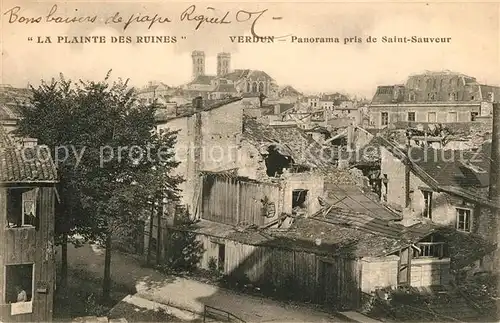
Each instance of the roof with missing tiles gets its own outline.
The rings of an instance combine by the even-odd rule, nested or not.
[[[485,142],[483,150],[477,151],[448,151],[417,147],[409,152],[405,151],[394,143],[389,142],[383,138],[380,142],[384,147],[388,151],[395,157],[410,163],[410,170],[431,188],[435,190],[447,192],[492,207],[499,208],[500,205],[490,200],[482,189],[489,185],[489,179],[491,144]]]
[[[448,241],[452,258],[452,266],[456,268],[466,265],[478,259],[491,251],[494,246],[477,235],[458,232],[452,228],[440,226],[430,223],[420,223],[409,227],[405,227],[399,224],[370,217],[364,214],[351,212],[338,208],[332,208],[323,212],[319,212],[315,216],[307,218],[295,218],[289,229],[262,229],[255,227],[240,228],[214,222],[203,220],[190,225],[176,226],[178,230],[186,230],[213,237],[226,239],[253,246],[271,247],[295,251],[312,253],[324,256],[340,256],[350,258],[377,257],[395,254],[401,249],[417,243],[430,235],[437,234]]]
[[[383,205],[378,197],[375,193],[368,192],[362,188],[355,185],[338,185],[329,183],[325,183],[325,187],[327,203],[342,208],[351,212],[355,212],[367,214],[375,219],[388,220],[400,220],[402,216]]]
[[[0,126],[0,183],[7,183],[45,182],[58,182],[57,171],[51,157],[48,149],[40,146],[20,148],[16,146],[15,139],[8,134],[3,127]]]
[[[296,126],[278,127],[269,126],[258,122],[254,118],[244,117],[243,137],[257,147],[267,147],[274,145],[281,149],[279,151],[289,154],[296,164],[302,165],[324,170],[334,166],[325,156],[322,156],[322,146],[309,137],[306,132]]]

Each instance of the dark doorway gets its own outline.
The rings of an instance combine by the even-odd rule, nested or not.
[[[292,191],[292,208],[294,208],[298,207],[303,209],[306,208],[306,204],[307,196],[308,191],[304,189],[297,189]]]
[[[338,300],[337,297],[337,292],[335,287],[338,286],[336,283],[337,276],[336,278],[334,267],[332,263],[324,261],[319,261],[319,280],[321,288],[321,292],[318,298],[318,301],[326,305],[332,305],[336,304]]]
[[[218,244],[218,266],[220,271],[224,272],[225,264],[225,244]]]

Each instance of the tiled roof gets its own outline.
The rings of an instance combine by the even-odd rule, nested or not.
[[[166,90],[170,90],[171,88],[171,87],[163,83],[161,83],[157,84],[149,85],[137,91],[138,94],[147,93],[156,91],[160,86],[164,87]]]
[[[243,78],[248,77],[254,78],[273,79],[266,72],[258,70],[244,69],[236,69],[231,72],[223,76],[223,78],[230,80],[234,82],[235,82]]]
[[[301,249],[319,254],[330,255],[340,255],[353,258],[385,255],[401,246],[403,244],[401,240],[397,238],[389,237],[361,230],[356,227],[333,222],[332,217],[324,218],[320,217],[313,218],[297,218],[288,231],[275,231],[270,233],[273,239],[266,242],[266,244],[279,246],[285,248],[301,247]]]
[[[284,112],[289,110],[293,108],[296,105],[293,103],[278,103],[279,105],[279,113],[284,113]]]
[[[398,224],[339,209],[330,209],[325,215],[320,212],[315,216],[307,218],[296,218],[289,229],[260,229],[256,227],[238,228],[229,225],[203,220],[191,225],[180,226],[176,228],[215,237],[223,238],[250,245],[273,247],[290,250],[308,252],[328,256],[337,255],[352,258],[389,255],[397,252],[401,249],[418,242],[430,234],[439,234],[448,241],[453,267],[459,268],[478,259],[493,250],[495,247],[479,236],[473,233],[467,234],[458,232],[452,228],[440,226],[430,223],[420,223],[407,228]]]
[[[355,212],[367,214],[376,219],[389,220],[400,220],[401,216],[386,207],[380,203],[377,195],[366,191],[361,188],[354,185],[338,185],[329,183],[325,183],[325,189],[327,196],[327,200],[328,204],[337,206],[338,207]]]
[[[191,84],[195,84],[210,85],[212,80],[213,80],[217,77],[213,75],[198,75],[194,80],[189,83]]]
[[[0,120],[17,119],[19,118],[19,115],[17,111],[16,106],[10,106],[3,104],[0,103]]]
[[[230,80],[234,82],[240,80],[240,79],[245,77],[249,74],[251,70],[247,69],[236,69],[231,72],[223,76],[223,78]]]
[[[473,187],[483,187],[489,185],[489,176],[484,174],[489,174],[490,165],[489,158],[489,154],[477,153],[469,151],[459,151],[451,150],[445,151],[428,148],[417,148],[411,150],[411,156],[417,165],[435,180],[439,185],[450,186],[454,186],[466,188]]]
[[[260,70],[251,70],[250,74],[249,72],[249,77],[253,78],[257,78],[270,79],[272,80],[272,77],[265,72]]]
[[[286,85],[288,86],[285,86],[279,90],[279,94],[280,96],[297,95],[301,95],[301,93],[297,90],[291,86],[290,85]]]
[[[396,158],[403,159],[410,162],[411,171],[433,189],[450,193],[470,200],[474,200],[481,204],[499,208],[500,206],[487,198],[482,189],[489,185],[489,177],[485,174],[489,174],[489,152],[483,150],[482,154],[464,151],[448,151],[434,150],[429,148],[417,149],[411,152],[411,158],[407,158],[407,153],[400,148],[386,140],[382,140],[385,146]]]
[[[219,84],[214,90],[214,92],[234,93],[238,92],[237,91],[233,84]]]
[[[30,100],[32,96],[31,90],[24,88],[14,88],[10,86],[5,86],[0,86],[0,119],[18,119],[19,115],[18,106],[22,104],[30,104]]]
[[[335,93],[333,94],[324,94],[324,95],[320,97],[320,101],[325,101],[334,102],[334,105],[338,105],[342,102],[344,101],[348,101],[349,99],[346,95],[339,93]]]
[[[7,134],[4,128],[0,126],[0,182],[6,183],[10,182],[14,183],[33,182],[55,182],[58,180],[56,167],[53,162],[48,149],[41,146],[27,147],[23,149],[16,147],[14,138]]]

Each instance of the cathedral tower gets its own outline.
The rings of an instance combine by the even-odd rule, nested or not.
[[[192,52],[192,61],[193,71],[192,75],[194,79],[200,75],[205,75],[205,53],[202,51],[196,51],[196,50]]]
[[[229,73],[230,73],[230,66],[231,54],[222,52],[222,53],[217,54],[217,76],[221,77]]]

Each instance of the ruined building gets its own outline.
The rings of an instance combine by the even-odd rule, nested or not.
[[[379,128],[400,122],[413,123],[464,123],[474,121],[491,122],[492,103],[500,99],[500,87],[479,84],[474,77],[448,71],[442,72],[430,72],[410,76],[405,84],[378,86],[369,108],[371,126]]]

